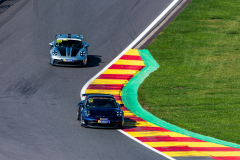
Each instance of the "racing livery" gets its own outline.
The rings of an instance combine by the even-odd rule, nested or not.
[[[50,53],[50,63],[51,65],[68,66],[83,66],[87,65],[87,57],[89,44],[83,41],[83,37],[84,38],[82,35],[70,34],[57,34],[56,36],[56,40],[48,44],[51,46]]]
[[[119,108],[121,107],[116,101],[113,95],[99,94],[84,94],[82,95],[87,97],[82,101],[78,103],[77,119],[81,121],[81,126],[85,127],[104,128],[122,128],[124,123],[124,112]]]

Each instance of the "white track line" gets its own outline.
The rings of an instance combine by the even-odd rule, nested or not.
[[[173,158],[168,156],[169,155],[166,155],[163,153],[159,151],[154,148],[153,148],[148,145],[144,143],[132,136],[120,129],[118,129],[118,131],[127,136],[133,140],[139,143],[149,149],[165,157],[166,158],[168,158],[170,160],[177,160]]]
[[[123,55],[130,49],[131,49],[154,27],[161,19],[162,18],[170,11],[179,0],[174,0],[157,18],[137,37],[126,49],[125,49],[112,61],[99,72],[86,83],[81,90],[80,95],[80,97],[83,101],[84,97],[81,95],[85,93],[87,88],[91,83],[93,81],[98,77],[105,71],[113,64]],[[169,159],[172,160],[176,160],[172,158],[153,148],[145,144],[121,130],[117,130],[134,140],[148,148]]]
[[[82,95],[83,94],[84,94],[87,88],[93,80],[94,80],[99,76],[113,64],[123,55],[130,49],[134,46],[149,32],[160,20],[160,19],[164,17],[171,8],[172,10],[172,7],[180,0],[174,0],[158,17],[139,35],[126,49],[125,49],[112,61],[106,66],[98,73],[87,82],[83,87],[80,93],[81,100],[83,98]]]

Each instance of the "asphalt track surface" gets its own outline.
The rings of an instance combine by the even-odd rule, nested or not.
[[[49,0],[45,1],[31,0],[20,0],[14,5],[19,5],[19,7],[11,10],[11,6],[6,12],[15,13],[10,16],[3,13],[0,15],[0,19],[5,21],[0,22],[0,160],[19,159],[56,159],[60,160],[65,159],[105,159],[103,160],[112,159],[145,159],[167,159],[137,143],[114,129],[87,129],[81,127],[76,115],[77,108],[77,104],[80,100],[79,93],[84,84],[119,54],[123,50],[172,2],[171,0],[120,0],[93,0],[89,1],[69,0]],[[86,67],[54,67],[49,64],[49,47],[48,43],[54,40],[55,34],[64,33],[83,34],[86,42],[90,44],[88,61],[89,65]]]

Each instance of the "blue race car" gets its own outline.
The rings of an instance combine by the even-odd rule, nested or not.
[[[104,128],[122,128],[124,123],[124,115],[123,111],[119,108],[123,105],[120,106],[116,101],[113,95],[99,94],[84,94],[82,95],[87,97],[82,101],[78,103],[77,119],[81,121],[81,126],[85,127]]]

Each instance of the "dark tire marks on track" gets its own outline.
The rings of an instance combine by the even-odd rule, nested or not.
[[[0,22],[0,30],[2,26],[6,23],[14,16],[20,11],[18,10],[20,10],[31,0],[26,0],[22,2],[12,13]],[[2,13],[6,10],[4,10],[0,13]],[[9,8],[11,7],[9,6],[8,6]],[[16,3],[12,4],[13,5]],[[3,3],[2,1],[1,3]]]

